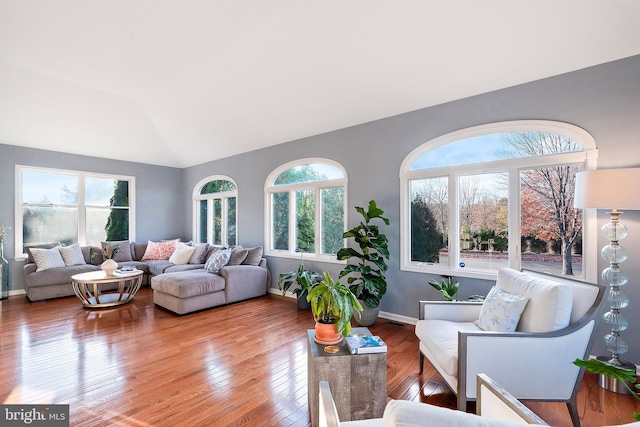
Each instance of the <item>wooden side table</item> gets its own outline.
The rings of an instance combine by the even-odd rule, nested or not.
[[[71,277],[73,289],[76,295],[83,303],[86,308],[102,308],[111,307],[128,303],[132,301],[135,295],[141,286],[143,273],[140,269],[127,272],[117,273],[108,275],[103,271],[96,271],[78,274]],[[118,285],[117,291],[109,292],[102,292],[99,286],[114,283]]]
[[[387,353],[357,354],[353,355],[349,353],[345,339],[338,346],[339,352],[331,354],[324,351],[325,346],[314,342],[315,330],[308,330],[308,390],[309,408],[313,427],[318,427],[319,407],[319,381],[328,381],[341,421],[359,420],[373,418],[381,418],[387,403]],[[372,335],[367,328],[353,328],[352,334],[361,334]]]

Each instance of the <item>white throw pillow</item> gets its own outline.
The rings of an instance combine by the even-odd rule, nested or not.
[[[223,249],[215,252],[210,256],[206,263],[204,268],[213,273],[219,273],[221,268],[227,265],[231,256],[231,249]]]
[[[175,250],[169,259],[170,262],[177,265],[187,264],[189,261],[196,248],[181,242],[179,242]]]
[[[82,251],[78,243],[72,245],[64,247],[57,247],[63,259],[65,266],[80,265],[86,264]]]
[[[483,304],[479,318],[475,323],[477,326],[486,331],[507,332],[512,332],[516,330],[520,317],[526,306],[529,298],[525,296],[506,293],[495,287],[492,287]]]
[[[65,267],[65,264],[60,252],[57,247],[49,249],[35,248],[31,248],[31,253],[37,266],[37,272],[46,270],[52,268]]]
[[[515,294],[529,296],[529,302],[522,314],[517,330],[524,332],[548,332],[562,329],[570,324],[573,301],[573,291],[570,285],[553,281],[511,269],[500,269],[498,275],[496,286],[503,291]]]

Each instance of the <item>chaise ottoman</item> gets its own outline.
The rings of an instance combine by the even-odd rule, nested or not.
[[[179,314],[184,314],[212,307],[226,304],[225,287],[225,279],[219,275],[211,273],[204,269],[165,273],[151,278],[151,286],[154,291],[153,298],[155,304]]]

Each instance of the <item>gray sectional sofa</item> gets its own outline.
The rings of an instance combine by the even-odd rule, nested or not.
[[[200,262],[176,265],[168,260],[142,260],[148,242],[120,242],[127,251],[122,251],[114,258],[118,263],[118,267],[131,266],[143,271],[143,285],[150,285],[154,279],[165,275],[167,279],[158,280],[158,286],[154,286],[154,303],[180,314],[259,296],[266,294],[270,285],[270,276],[266,261],[260,254],[251,261],[254,265],[243,264],[244,259],[236,258],[216,274],[208,272],[204,267],[207,257],[220,247],[207,245]],[[30,252],[31,247],[27,247],[28,259],[23,268],[24,284],[27,296],[32,302],[75,295],[71,283],[71,277],[76,274],[92,271],[98,271],[103,260],[101,246],[80,246],[86,264],[72,265],[37,271],[37,266]],[[51,248],[58,244],[50,244],[37,247]],[[237,253],[245,253],[240,246]]]

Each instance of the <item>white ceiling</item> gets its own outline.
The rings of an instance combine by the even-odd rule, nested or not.
[[[482,93],[618,59],[640,54],[640,0],[323,0],[0,0],[0,143],[178,167],[189,166]]]

